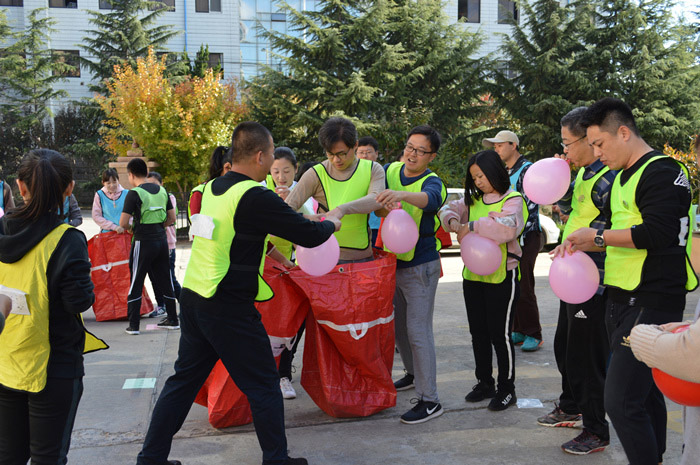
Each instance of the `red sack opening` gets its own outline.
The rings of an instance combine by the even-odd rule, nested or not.
[[[88,251],[91,264],[91,278],[94,285],[95,301],[93,308],[97,321],[122,320],[127,319],[127,302],[131,279],[129,264],[132,234],[127,233],[119,234],[115,232],[99,233],[88,240]],[[153,312],[153,305],[144,287],[140,315]]]
[[[212,371],[197,395],[194,402],[207,407],[209,423],[216,428],[245,425],[252,422],[252,413],[246,396],[238,389],[220,359],[214,367]]]
[[[313,311],[307,317],[306,333],[301,384],[312,399],[324,412],[335,417],[357,417],[367,416],[396,405],[396,393],[391,376],[394,353],[393,297],[395,286],[396,257],[392,254],[375,250],[375,259],[370,262],[339,265],[329,274],[319,277],[312,277],[300,270],[290,272],[291,279],[306,293]]]

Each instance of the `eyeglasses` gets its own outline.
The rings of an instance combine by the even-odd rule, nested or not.
[[[561,144],[562,148],[566,149],[567,148],[573,144],[577,142],[586,138],[586,136],[585,135],[575,140],[567,144],[566,144],[562,142]]]
[[[375,152],[372,150],[366,150],[364,151],[357,151],[357,155],[360,156],[368,156],[373,155],[377,152]]]
[[[404,153],[409,154],[416,153],[416,155],[420,157],[434,153],[434,152],[430,151],[426,151],[422,149],[416,148],[409,144],[407,144],[404,149]]]
[[[330,159],[334,157],[341,159],[347,158],[349,154],[353,149],[352,148],[345,151],[343,153],[343,151],[335,153],[331,153],[326,151],[326,155],[328,159]]]

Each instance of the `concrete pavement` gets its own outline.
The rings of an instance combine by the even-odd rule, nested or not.
[[[420,425],[404,425],[397,420],[411,405],[412,390],[398,393],[397,406],[370,417],[358,419],[337,419],[327,416],[312,402],[299,383],[303,353],[303,341],[295,360],[296,371],[294,386],[299,397],[284,402],[290,455],[307,457],[310,464],[338,465],[363,464],[511,464],[518,465],[550,463],[599,465],[628,463],[614,431],[610,448],[583,458],[561,452],[560,445],[581,432],[566,428],[544,428],[536,424],[536,418],[550,411],[560,392],[560,378],[555,365],[552,347],[559,303],[549,287],[547,279],[549,260],[545,253],[539,255],[536,271],[536,283],[545,343],[539,352],[524,353],[516,349],[516,392],[519,399],[538,399],[545,405],[540,408],[510,408],[503,412],[491,412],[486,409],[487,402],[468,404],[463,399],[475,382],[473,357],[461,287],[461,261],[458,254],[443,256],[444,275],[438,287],[434,324],[438,365],[438,388],[445,414],[436,419]],[[124,334],[127,322],[96,322],[92,313],[85,316],[87,327],[110,344],[110,350],[86,355],[85,389],[74,428],[69,463],[83,465],[100,463],[113,465],[134,464],[143,439],[154,404],[167,377],[172,374],[180,331],[143,331],[139,337]],[[170,458],[180,460],[186,465],[260,464],[262,457],[252,425],[216,430],[208,424],[206,407],[194,405],[182,429],[175,438]],[[681,408],[668,401],[669,414],[666,464],[679,463],[682,440]],[[132,378],[156,378],[154,389],[122,389],[125,380]],[[178,244],[177,273],[181,280],[189,255],[189,244]],[[690,318],[700,294],[696,291],[688,296],[685,317]],[[90,238],[98,230],[87,213],[83,229]],[[404,374],[398,354],[394,366],[394,379]],[[142,320],[143,329],[158,320]]]

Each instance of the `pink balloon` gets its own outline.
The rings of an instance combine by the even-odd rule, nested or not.
[[[569,187],[571,180],[570,168],[568,164],[565,160],[557,158],[547,158],[535,162],[526,172],[523,178],[523,189],[525,194],[529,199],[538,204],[545,205],[553,204],[562,198],[566,193]]]
[[[0,217],[1,219],[4,215],[4,211],[1,207],[0,209]]]
[[[460,250],[462,259],[466,268],[476,274],[484,276],[494,273],[500,266],[502,259],[502,254],[500,246],[494,241],[472,232],[467,234],[462,240],[460,244]]]
[[[600,279],[598,268],[592,258],[579,250],[570,255],[568,253],[563,257],[558,256],[554,258],[549,271],[549,279],[550,285],[554,293],[563,301],[572,304],[579,304],[587,301],[594,296],[598,288]]]
[[[340,250],[338,242],[335,235],[331,235],[327,241],[317,247],[309,248],[297,246],[296,251],[296,259],[301,269],[308,274],[314,276],[323,276],[332,270],[337,264],[339,258]]]
[[[390,251],[396,254],[406,253],[415,247],[417,243],[419,234],[417,225],[411,216],[404,209],[393,209],[387,216],[382,226],[381,236],[384,244]]]

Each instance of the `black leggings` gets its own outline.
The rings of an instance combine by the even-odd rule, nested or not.
[[[71,434],[78,406],[83,390],[82,378],[69,379],[57,378],[48,378],[45,389],[38,393],[30,393],[11,390],[0,386],[0,465],[25,465],[31,457],[31,465],[54,465],[67,463],[67,456],[70,445]]]

